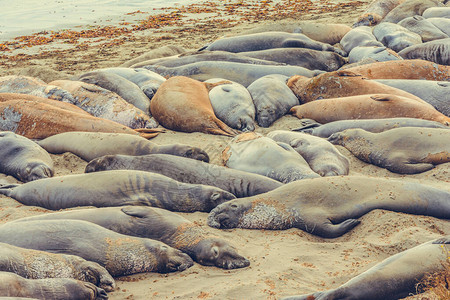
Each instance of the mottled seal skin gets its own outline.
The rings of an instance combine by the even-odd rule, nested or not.
[[[108,292],[113,291],[116,285],[114,280],[107,270],[95,262],[89,261],[77,256],[71,255],[51,253],[43,251],[22,248],[0,242],[0,272],[11,272],[28,279],[61,278],[72,278],[78,280],[92,283]]]
[[[416,33],[420,35],[423,42],[426,42],[438,39],[448,38],[448,35],[443,32],[432,23],[428,20],[421,16],[412,16],[414,17],[409,17],[402,20],[397,24],[406,28],[411,31]]]
[[[261,175],[228,168],[186,158],[163,154],[152,154],[140,156],[112,155],[102,156],[89,162],[85,169],[85,173],[109,170],[127,169],[132,170],[139,170],[158,173],[166,176],[181,182],[196,184],[204,184],[217,187],[233,194],[238,198],[251,196],[267,192],[281,186],[280,182]]]
[[[372,33],[372,28],[367,26],[360,26],[349,31],[342,39],[340,43],[344,50],[348,53],[354,48],[360,46],[358,47],[375,46],[381,47],[384,45],[378,41]]]
[[[299,104],[298,99],[287,85],[286,83],[288,78],[280,75],[268,75],[259,79],[254,82],[247,88],[251,95],[256,109],[256,119],[260,127],[268,127],[281,117],[285,115],[289,110],[292,107]]]
[[[425,243],[392,256],[375,265],[337,288],[307,295],[300,295],[283,298],[283,300],[319,300],[350,299],[361,299],[374,300],[379,299],[394,300],[401,299],[417,292],[417,285],[426,275],[445,270],[445,263],[448,258],[448,254],[450,247],[448,244],[449,236]]]
[[[418,80],[394,79],[378,79],[377,82],[397,88],[403,90],[421,98],[430,104],[440,112],[447,116],[450,116],[450,82],[444,81]]]
[[[302,127],[292,130],[302,132],[323,138],[327,138],[333,134],[347,129],[356,128],[360,128],[369,132],[378,133],[395,128],[406,127],[421,127],[434,128],[449,129],[450,127],[434,121],[431,121],[414,118],[385,118],[383,119],[370,119],[348,120],[344,120],[336,121],[325,124],[321,124],[309,119],[302,119]]]
[[[333,176],[308,179],[292,182],[270,192],[252,197],[236,199],[218,206],[208,215],[208,225],[217,228],[230,228],[267,229],[279,230],[293,228],[298,228],[315,235],[327,238],[333,238],[341,236],[359,224],[358,218],[375,209],[382,209],[405,213],[431,216],[445,219],[450,216],[450,192],[412,182],[362,176]]]
[[[72,219],[88,221],[122,234],[157,240],[186,253],[194,260],[203,265],[212,266],[228,269],[247,267],[250,263],[247,259],[238,254],[237,250],[227,241],[219,237],[209,233],[200,226],[191,222],[183,217],[169,211],[162,209],[147,207],[143,207],[125,206],[127,207],[101,208],[76,210],[46,214],[20,219],[16,221],[47,220],[56,220]]]
[[[352,49],[348,55],[348,59],[349,63],[356,63],[366,59],[372,59],[375,61],[381,61],[400,60],[404,59],[394,51],[386,47],[371,46],[359,47],[359,46]]]
[[[446,129],[405,127],[393,129],[379,133],[372,133],[359,129],[348,129],[344,131],[333,134],[328,139],[331,143],[343,146],[358,158],[363,161],[385,168],[392,172],[403,174],[414,174],[424,172],[434,168],[435,165],[450,162],[450,130]]]
[[[302,179],[319,177],[320,176],[311,170],[308,164],[303,157],[296,152],[292,147],[284,143],[277,143],[271,139],[255,133],[250,132],[241,134],[233,139],[222,152],[222,161],[226,166],[231,168],[254,173],[266,176],[284,183]]]
[[[158,145],[142,137],[126,134],[107,133],[97,132],[68,132],[55,135],[36,142],[47,151],[54,154],[61,154],[65,152],[70,152],[78,156],[88,162],[95,158],[107,155],[120,154],[137,156],[157,153],[174,155],[209,162],[209,156],[205,151],[199,148],[181,144]]]
[[[176,181],[168,177],[155,173],[131,170],[112,170],[109,171],[53,177],[20,185],[5,185],[0,188],[0,193],[9,196],[26,205],[32,205],[54,210],[79,206],[107,207],[129,205],[162,207],[169,210],[189,212],[198,211],[204,211],[208,212],[217,205],[235,198],[232,194],[216,187],[198,184],[189,184]]]
[[[13,176],[22,182],[26,182],[49,177],[52,177],[54,173],[53,162],[49,154],[41,147],[34,142],[22,136],[16,134],[12,132],[5,131],[0,133],[0,157],[2,158],[0,164],[0,172],[4,174]]]
[[[255,51],[276,48],[305,48],[323,51],[329,51],[337,53],[344,56],[347,54],[339,49],[328,44],[316,41],[303,34],[298,33],[276,32],[262,32],[264,33],[259,33],[223,38],[220,39],[213,42],[204,49],[214,51],[219,50],[231,52],[235,53],[240,52]]]
[[[421,59],[430,61],[438,64],[445,65],[450,65],[450,37],[445,39],[436,40],[416,45],[414,45],[404,49],[398,53],[401,56],[405,59]]]
[[[428,19],[431,18],[450,18],[450,8],[448,2],[447,3],[447,7],[432,7],[428,8],[424,11],[422,15],[423,17]]]
[[[347,60],[339,54],[333,52],[316,50],[303,48],[275,48],[273,49],[245,52],[240,52],[240,54],[250,57],[292,65],[303,67],[312,70],[334,71],[338,69],[343,65],[347,63]]]
[[[388,22],[384,22],[379,24],[373,28],[373,33],[377,40],[382,42],[385,46],[391,49],[396,52],[399,52],[404,49],[411,46],[420,44],[422,43],[422,39],[420,35],[416,33],[409,30],[401,25]]]
[[[317,101],[313,101],[302,105],[294,106],[289,112],[301,119],[305,118],[312,119],[320,123],[326,123],[340,120],[394,118],[400,117],[415,118],[439,122],[447,126],[450,126],[450,118],[437,111],[435,108],[428,104],[424,104],[409,98],[388,94],[368,94],[364,95],[325,99]]]
[[[256,112],[251,95],[247,89],[239,83],[232,82],[229,84],[224,84],[216,86],[209,91],[209,98],[215,114],[219,119],[232,128],[243,131],[251,131],[255,130],[255,116]],[[213,83],[224,81],[224,79],[217,78],[219,79],[211,79],[204,82]]]
[[[450,36],[450,17],[448,18],[438,17],[440,18],[434,18],[435,17],[427,19],[430,22],[436,27],[446,34],[448,36]]]
[[[106,292],[102,289],[90,283],[79,281],[74,279],[66,278],[33,279],[26,279],[16,274],[8,272],[0,272],[0,296],[11,297],[29,298],[36,299],[56,299],[79,300],[104,300],[108,299]]]
[[[149,239],[120,234],[90,222],[78,220],[35,220],[37,221],[9,222],[0,226],[0,236],[2,241],[11,245],[31,249],[63,254],[67,254],[79,256],[89,261],[96,262],[105,268],[114,277],[146,272],[154,272],[165,273],[185,270],[194,264],[188,255],[161,242]]]
[[[422,15],[425,10],[431,7],[444,6],[441,0],[408,0],[399,5],[390,11],[385,17],[382,22],[386,22],[397,23],[406,18],[411,17],[417,15]]]
[[[354,28],[360,26],[372,26],[376,25],[381,22],[382,19],[393,9],[397,6],[406,0],[373,0],[364,12],[357,20],[353,25]]]
[[[349,171],[349,160],[343,155],[329,142],[321,138],[298,132],[279,130],[272,131],[266,136],[277,142],[282,142],[290,145],[307,161],[312,170],[319,174],[321,176],[328,176],[347,175]]]

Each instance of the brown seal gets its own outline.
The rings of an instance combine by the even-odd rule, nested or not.
[[[353,25],[353,27],[362,26],[372,26],[376,25],[381,22],[384,17],[393,9],[397,6],[406,0],[373,0],[364,12],[357,20]]]
[[[326,123],[340,120],[359,119],[370,119],[393,118],[399,117],[416,118],[440,122],[445,125],[450,125],[450,118],[437,111],[435,108],[428,104],[424,104],[409,98],[387,94],[369,94],[365,95],[359,95],[347,97],[325,99],[311,102],[302,105],[294,106],[289,112],[301,119],[305,118],[312,119],[320,123]]]
[[[188,132],[200,132],[214,134],[219,134],[229,136],[233,136],[238,133],[229,127],[215,116],[208,94],[210,88],[220,84],[220,82],[216,84],[208,84],[183,76],[175,76],[162,83],[151,102],[150,108],[153,116],[159,121],[162,126],[172,130]]]

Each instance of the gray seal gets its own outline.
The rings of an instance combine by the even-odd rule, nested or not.
[[[418,33],[421,37],[423,42],[426,42],[438,39],[448,38],[449,36],[443,32],[432,23],[428,20],[421,16],[415,16],[406,18],[399,22],[398,24],[413,32]]]
[[[108,207],[115,206],[132,205],[161,207],[169,210],[186,212],[201,211],[208,212],[217,205],[235,198],[233,194],[212,186],[182,183],[162,175],[148,172],[131,170],[114,170],[110,171],[70,175],[48,178],[19,185],[1,185],[0,193],[11,197],[25,205],[38,206],[53,210],[82,206]]]
[[[277,142],[285,143],[293,147],[293,149],[299,153],[308,163],[312,170],[322,176],[327,176],[348,175],[349,171],[349,160],[343,155],[329,142],[322,138],[298,132],[279,130],[272,131],[266,136]]]
[[[66,152],[70,152],[80,157],[85,161],[89,161],[100,156],[117,154],[132,155],[142,155],[159,153],[175,155],[209,162],[209,156],[205,151],[199,148],[181,144],[158,145],[142,137],[127,134],[94,132],[68,132],[57,134],[36,142],[47,151],[54,154],[60,154]]]
[[[429,21],[435,26],[438,28],[448,36],[450,36],[450,16],[449,18],[445,18],[441,17],[439,18],[432,18],[426,19]]]
[[[349,63],[357,63],[364,60],[366,61],[370,60],[370,62],[377,62],[395,60],[402,60],[403,58],[399,56],[396,52],[386,47],[372,46],[360,46],[353,48],[350,52],[348,56]]]
[[[88,261],[80,257],[72,255],[52,253],[43,251],[22,248],[0,242],[0,272],[11,272],[28,279],[61,278],[72,278],[78,280],[92,283],[108,292],[113,291],[116,287],[115,281],[105,268],[101,267],[97,262]]]
[[[331,143],[343,146],[349,150],[354,155],[361,160],[387,169],[392,172],[403,174],[414,174],[424,172],[434,168],[435,165],[450,162],[450,130],[446,129],[405,127],[393,129],[379,133],[372,133],[359,129],[348,129],[344,131],[333,134],[328,139]]]
[[[97,158],[89,162],[85,169],[85,173],[109,170],[127,169],[132,170],[139,170],[158,173],[166,176],[181,182],[196,184],[204,184],[217,187],[233,194],[238,198],[251,196],[267,192],[281,186],[280,182],[261,175],[228,168],[186,158],[163,154],[153,154],[149,155],[138,156],[116,155],[109,155]]]
[[[256,109],[256,119],[260,127],[268,127],[281,117],[285,115],[292,107],[299,104],[299,100],[286,83],[288,79],[286,76],[274,75],[267,75],[255,81],[247,88],[251,95]]]
[[[378,41],[372,33],[372,28],[367,26],[360,26],[355,28],[354,28],[345,34],[341,40],[340,43],[344,50],[348,53],[354,48],[360,46],[360,47],[365,46],[363,47],[370,46],[376,46],[381,47],[384,45]]]
[[[416,45],[414,45],[404,49],[398,53],[401,56],[405,59],[419,59],[426,60],[442,65],[450,65],[450,37],[445,39],[436,40]]]
[[[445,271],[445,264],[448,258],[448,253],[450,249],[449,241],[450,237],[447,236],[443,238],[427,242],[392,256],[375,265],[366,271],[358,275],[342,285],[334,289],[307,295],[300,295],[283,298],[283,300],[303,300],[314,299],[318,300],[333,299],[364,299],[373,300],[377,299],[394,300],[401,299],[417,292],[417,284],[427,275]]]
[[[442,0],[409,0],[400,4],[389,12],[384,18],[381,22],[386,22],[397,23],[406,18],[411,17],[417,15],[422,15],[428,8],[433,7],[439,6],[443,7]]]
[[[320,177],[319,175],[312,171],[305,159],[290,146],[288,144],[277,142],[271,139],[255,133],[250,132],[241,134],[232,139],[222,153],[222,161],[226,166],[231,168],[254,173],[266,176],[284,183],[302,179]]]
[[[422,14],[423,17],[428,19],[431,18],[450,18],[450,8],[447,0],[447,6],[445,7],[431,7],[426,9]]]
[[[96,262],[105,268],[114,277],[146,272],[153,272],[164,273],[182,271],[192,266],[194,262],[188,255],[161,242],[149,239],[120,234],[90,222],[78,220],[37,220],[22,222],[9,222],[0,226],[0,240],[11,245],[31,249],[63,254],[67,254],[79,256],[89,261]]]
[[[48,153],[40,146],[31,140],[27,138],[8,131],[0,132],[0,157],[2,158],[0,162],[0,172],[4,174],[13,176],[22,182],[26,182],[44,178],[52,177],[54,173],[53,161]]]
[[[327,238],[339,237],[358,225],[360,221],[356,219],[375,209],[382,209],[405,213],[431,216],[446,219],[450,216],[450,192],[412,182],[362,176],[340,176],[336,177],[323,177],[303,180],[292,182],[270,192],[252,197],[236,199],[220,205],[210,212],[208,219],[208,225],[217,228],[271,229],[276,230],[298,228],[311,234]]]
[[[387,22],[382,22],[373,28],[373,33],[377,40],[383,43],[387,47],[395,51],[395,52],[399,52],[404,49],[411,46],[415,45],[422,44],[422,39],[420,35],[416,33],[409,30],[401,25]]]
[[[247,259],[238,254],[236,249],[227,241],[204,230],[202,226],[193,223],[181,216],[163,209],[147,207],[124,206],[126,207],[102,208],[86,209],[52,213],[25,218],[14,221],[15,222],[43,220],[60,220],[71,219],[88,221],[122,234],[157,240],[188,254],[193,260],[203,265],[212,266],[228,269],[247,267],[250,263]]]

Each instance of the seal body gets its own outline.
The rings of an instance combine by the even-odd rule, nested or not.
[[[417,15],[422,15],[425,10],[431,7],[443,6],[442,1],[436,0],[410,0],[402,3],[393,9],[387,14],[383,20],[385,22],[397,23],[406,18],[411,17]]]
[[[434,17],[432,18],[426,19],[430,22],[436,27],[446,34],[448,36],[450,36],[450,16],[449,18],[445,18],[441,17],[435,18]]]
[[[55,210],[79,206],[87,206],[106,207],[127,205],[150,206],[159,207],[171,210],[189,212],[198,211],[209,211],[220,203],[236,198],[232,194],[215,187],[197,184],[182,183],[165,176],[159,174],[141,171],[117,170],[99,172],[84,174],[69,175],[43,179],[39,182],[35,181],[20,185],[7,185],[0,189],[0,193],[7,195],[26,205],[33,205]]]
[[[126,207],[102,208],[76,210],[46,214],[20,219],[14,222],[45,220],[82,220],[94,223],[111,230],[122,234],[152,239],[157,240],[186,253],[193,259],[202,265],[215,266],[222,268],[229,269],[239,268],[248,266],[250,262],[238,253],[235,247],[229,242],[204,230],[201,226],[193,223],[179,215],[163,209],[147,207],[142,207],[124,206]]]
[[[145,272],[155,272],[164,273],[185,270],[194,264],[188,255],[161,242],[145,238],[134,237],[117,233],[90,222],[78,220],[37,220],[24,222],[9,222],[0,226],[0,235],[3,242],[20,247],[57,253],[76,255],[90,261],[96,262],[105,268],[113,277]]]
[[[283,142],[293,147],[308,163],[312,170],[319,174],[321,176],[326,176],[347,175],[349,171],[349,160],[343,155],[329,142],[321,138],[298,132],[275,130],[277,131],[272,131],[266,136],[278,142]]]
[[[423,42],[426,42],[434,40],[448,38],[449,36],[443,32],[432,23],[428,20],[421,16],[415,16],[409,17],[404,19],[397,24],[400,25],[407,29],[420,35]]]
[[[360,217],[374,209],[382,209],[406,213],[433,216],[439,218],[448,218],[450,214],[450,192],[411,182],[361,176],[340,176],[336,177],[323,177],[303,180],[292,182],[270,192],[252,197],[236,199],[221,205],[212,210],[208,217],[208,225],[213,227],[222,228],[277,229],[299,228],[311,234],[327,238],[333,238],[343,235],[361,222],[355,219]]]
[[[137,57],[127,61],[123,63],[120,67],[135,67],[134,65],[138,64],[144,61],[162,57],[167,57],[175,55],[186,52],[186,49],[183,48],[177,45],[168,45],[154,49],[151,50]]]
[[[410,46],[421,44],[422,40],[421,36],[417,33],[413,32],[402,26],[398,24],[388,22],[384,22],[379,24],[373,28],[373,33],[377,39],[383,43],[387,47],[395,51],[395,52],[399,52],[404,49]]]
[[[90,161],[86,168],[86,172],[92,172],[121,169],[140,170],[158,173],[166,176],[181,182],[196,184],[204,184],[217,187],[233,194],[237,197],[245,197],[260,194],[272,190],[281,186],[281,183],[265,176],[224,167],[176,156],[163,154],[152,154],[150,155],[137,156],[115,155],[107,155]]]
[[[384,17],[393,9],[397,6],[406,0],[373,0],[364,12],[357,20],[353,25],[353,27],[364,26],[372,26],[376,25],[381,22]]]
[[[399,52],[399,55],[406,59],[422,59],[430,61],[438,64],[445,65],[450,65],[450,38],[436,40],[421,44],[408,47]]]
[[[373,46],[369,46],[361,47],[359,46],[352,49],[349,54],[348,58],[350,63],[356,63],[364,60],[371,59],[375,61],[382,61],[399,60],[404,59],[394,51],[388,48],[384,47]]]
[[[372,28],[365,26],[361,26],[351,30],[344,36],[340,42],[344,50],[348,53],[354,48],[360,46],[358,47],[376,46],[380,47],[384,45],[376,39],[372,32]]]
[[[54,173],[53,162],[49,154],[41,147],[34,142],[22,136],[16,134],[12,132],[5,131],[0,133],[0,155],[2,159],[0,163],[0,172],[9,175],[13,176],[22,182],[26,182],[49,177],[52,177]]]
[[[450,18],[450,7],[448,7],[448,1],[447,3],[447,7],[430,7],[423,11],[422,15],[423,17],[428,19],[431,18]]]
[[[387,169],[392,172],[404,174],[414,174],[424,172],[432,169],[435,165],[450,162],[450,131],[447,129],[425,128],[416,128],[406,127],[393,129],[379,133],[372,133],[359,129],[349,129],[332,135],[327,139],[331,142],[345,147],[357,157],[361,160]]]
[[[225,166],[236,169],[266,176],[284,183],[302,179],[319,177],[319,175],[312,171],[306,161],[290,146],[284,143],[278,143],[269,138],[260,135],[255,133],[244,133],[234,138],[222,152],[222,159]]]

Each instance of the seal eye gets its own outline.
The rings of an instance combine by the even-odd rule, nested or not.
[[[211,251],[215,259],[216,258],[219,256],[219,250],[217,246],[213,247],[212,247]]]
[[[220,193],[216,192],[215,192],[211,195],[211,199],[214,200],[214,201],[219,199],[220,197]]]
[[[235,204],[231,204],[231,208],[236,209],[239,207]]]

